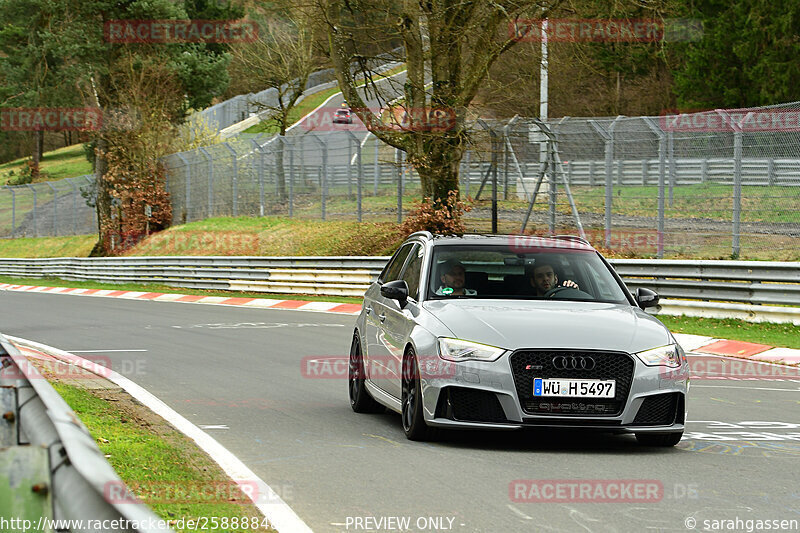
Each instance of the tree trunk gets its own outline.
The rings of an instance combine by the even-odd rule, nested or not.
[[[409,161],[420,176],[423,196],[444,204],[450,191],[459,191],[459,182],[460,162],[463,154],[463,150],[460,132],[452,131],[451,132],[433,133],[426,135],[422,143],[412,145],[408,157]]]
[[[107,140],[102,137],[98,137],[97,142],[96,155],[98,151],[101,154],[95,156],[95,181],[96,199],[95,201],[99,239],[93,250],[91,255],[109,255],[113,248],[112,241],[115,232],[112,224],[111,211],[112,213],[111,196],[107,184],[104,178],[107,168],[107,162],[102,154],[106,152],[108,145]]]
[[[36,130],[34,133],[34,144],[32,154],[32,161],[30,169],[31,179],[32,182],[37,180],[39,176],[39,169],[41,157],[42,138],[43,134],[41,130]]]

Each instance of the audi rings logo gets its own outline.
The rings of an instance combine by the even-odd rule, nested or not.
[[[596,364],[595,360],[591,357],[579,356],[557,356],[552,359],[553,366],[557,369],[562,370],[592,370],[595,368]]]

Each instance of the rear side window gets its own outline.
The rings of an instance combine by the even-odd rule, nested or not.
[[[405,244],[389,262],[383,272],[380,279],[383,283],[393,281],[398,279],[403,265],[411,250],[413,244]]]
[[[424,255],[422,246],[416,243],[411,253],[411,257],[403,274],[402,279],[407,283],[409,290],[409,296],[415,300],[419,300],[419,289],[421,269]]]

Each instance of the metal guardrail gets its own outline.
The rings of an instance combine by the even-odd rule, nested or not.
[[[55,277],[70,280],[89,280],[109,282],[155,283],[179,287],[243,290],[258,292],[361,296],[369,284],[376,279],[389,257],[162,257],[0,259],[0,274],[18,277]],[[744,303],[754,305],[785,305],[800,306],[800,262],[782,262],[615,259],[610,261],[629,288],[646,287],[654,289],[664,298]]]
[[[24,530],[51,531],[114,531],[141,532],[172,531],[163,520],[142,503],[112,503],[105,497],[109,486],[120,486],[122,482],[97,446],[94,440],[75,414],[48,382],[39,375],[28,358],[0,333],[0,408],[3,414],[0,424],[0,480],[0,487],[7,486],[9,498],[0,498],[0,517],[6,520],[19,519],[2,528],[9,531]],[[79,528],[74,521],[83,521],[83,528]],[[62,521],[61,528],[52,521]],[[66,526],[64,522],[72,520],[72,525]],[[0,488],[0,494],[6,494],[5,489]]]

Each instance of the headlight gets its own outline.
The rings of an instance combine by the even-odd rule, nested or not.
[[[470,360],[493,361],[499,358],[505,351],[504,349],[482,344],[457,339],[447,338],[439,338],[439,350],[440,356],[444,359],[457,362]]]
[[[678,344],[670,344],[670,345],[659,347],[634,354],[646,365],[649,366],[656,366],[679,367],[686,360],[682,349]]]

